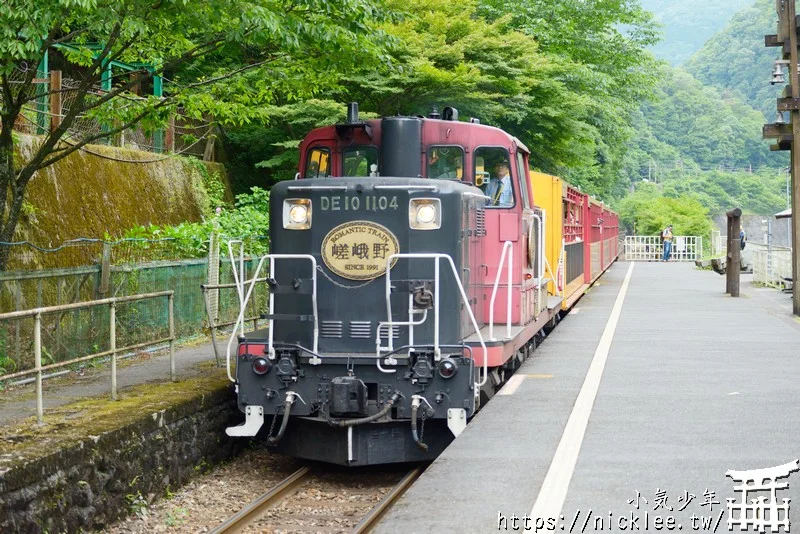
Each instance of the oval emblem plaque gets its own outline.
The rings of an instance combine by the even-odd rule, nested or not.
[[[383,275],[386,268],[386,261],[391,255],[399,252],[399,244],[396,237],[384,226],[368,221],[352,221],[337,226],[330,231],[323,240],[321,253],[323,261],[330,270],[341,277],[353,280],[370,280]]]

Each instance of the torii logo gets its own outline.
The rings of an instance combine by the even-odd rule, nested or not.
[[[752,529],[763,534],[769,526],[771,532],[778,532],[782,525],[784,532],[790,532],[789,505],[790,499],[782,499],[782,504],[777,503],[777,490],[786,489],[790,486],[786,482],[778,483],[779,479],[787,478],[791,473],[800,470],[800,462],[796,460],[783,465],[767,468],[742,471],[728,470],[725,475],[742,484],[733,487],[735,492],[741,492],[741,502],[737,502],[734,498],[727,498],[728,519],[727,524],[730,531],[734,530],[734,525],[739,525],[739,530],[746,531]],[[769,491],[769,501],[763,494]]]

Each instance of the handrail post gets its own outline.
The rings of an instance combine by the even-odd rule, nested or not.
[[[511,339],[511,327],[512,305],[512,277],[513,255],[513,245],[509,245],[509,253],[507,269],[507,338]]]
[[[209,301],[209,292],[205,285],[201,285],[201,290],[203,294],[205,306],[209,323],[210,332],[215,359],[215,363],[216,367],[220,367],[221,365],[217,344],[216,333],[217,328],[216,319],[212,317],[211,308]]]
[[[175,334],[174,311],[174,293],[170,293],[168,296],[168,309],[169,331],[169,348],[170,370],[170,377],[172,382],[178,381],[177,380],[174,355]]]
[[[117,363],[116,340],[116,302],[111,302],[109,306],[109,339],[111,355],[111,399],[114,401],[118,400],[117,389]]]
[[[41,331],[41,313],[36,313],[34,320],[34,344],[35,358],[36,380],[36,392],[37,420],[38,424],[44,425],[43,412],[42,372],[42,354]]]

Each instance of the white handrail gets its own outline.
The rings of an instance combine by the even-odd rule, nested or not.
[[[500,277],[506,256],[508,251],[507,274],[507,337],[511,338],[511,330],[512,276],[513,254],[513,243],[510,241],[505,241],[503,247],[490,301],[489,337],[492,341],[496,340],[493,333],[494,321],[494,305],[499,285]]]
[[[385,293],[388,315],[388,321],[381,323],[390,326],[403,324],[392,322],[390,297],[391,291],[391,266],[393,261],[400,258],[415,259],[435,259],[435,291],[434,314],[435,326],[434,351],[435,355],[441,355],[441,350],[438,344],[439,337],[438,332],[439,298],[439,262],[442,258],[447,260],[453,273],[455,281],[483,351],[483,379],[479,382],[475,381],[476,391],[488,381],[488,351],[482,336],[467,296],[452,258],[448,254],[434,253],[396,253],[388,257],[385,271],[386,275]],[[379,350],[377,356],[379,369],[381,356]],[[391,347],[391,327],[389,338]]]
[[[244,289],[245,285],[244,266],[244,244],[242,240],[230,240],[228,243],[228,250],[235,283],[240,303],[240,307],[244,309]],[[239,245],[239,269],[238,274],[233,248],[234,243]],[[240,335],[244,335],[244,322],[242,322]]]
[[[546,255],[546,251],[544,250],[544,246],[545,240],[547,223],[546,218],[546,210],[542,209],[542,213],[540,229],[539,236],[539,247],[538,251],[539,257],[539,279],[537,286],[541,286],[541,280],[544,274],[544,263]]]
[[[422,318],[418,321],[413,321],[410,316],[409,321],[397,322],[387,321],[381,321],[378,323],[376,340],[377,354],[377,366],[380,371],[388,374],[397,372],[395,369],[387,369],[383,368],[380,362],[380,351],[383,349],[393,351],[393,347],[380,347],[380,334],[382,328],[387,327],[389,340],[392,336],[392,330],[394,326],[409,326],[409,345],[413,344],[413,327],[422,325],[427,320],[427,309],[422,311]],[[390,356],[385,362],[389,365],[395,365],[398,361]]]
[[[232,375],[230,365],[232,344],[237,335],[237,329],[243,324],[246,306],[251,296],[260,272],[265,260],[270,259],[270,278],[275,279],[275,260],[282,259],[308,259],[312,264],[312,302],[314,329],[313,342],[313,356],[309,363],[316,366],[322,362],[317,356],[319,331],[318,324],[317,295],[317,264],[314,256],[306,254],[268,254],[261,257],[252,278],[226,349],[226,369],[229,380],[235,383],[235,379]],[[268,356],[271,360],[275,358],[275,352],[273,346],[273,319],[270,317],[268,327]],[[270,290],[269,309],[269,315],[274,314],[274,292]]]

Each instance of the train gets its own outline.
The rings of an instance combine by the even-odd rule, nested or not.
[[[435,109],[427,116],[397,116],[360,120],[357,103],[348,105],[346,122],[314,129],[301,141],[298,175],[273,186],[270,193],[270,253],[261,259],[255,276],[240,284],[245,305],[257,283],[269,285],[268,327],[244,335],[235,331],[229,339],[227,365],[245,422],[225,429],[229,436],[262,438],[277,451],[298,458],[351,466],[428,461],[440,454],[465,428],[469,420],[494,395],[584,292],[618,257],[619,218],[612,209],[556,176],[530,171],[530,151],[518,138],[476,119],[460,120],[456,108]]]

